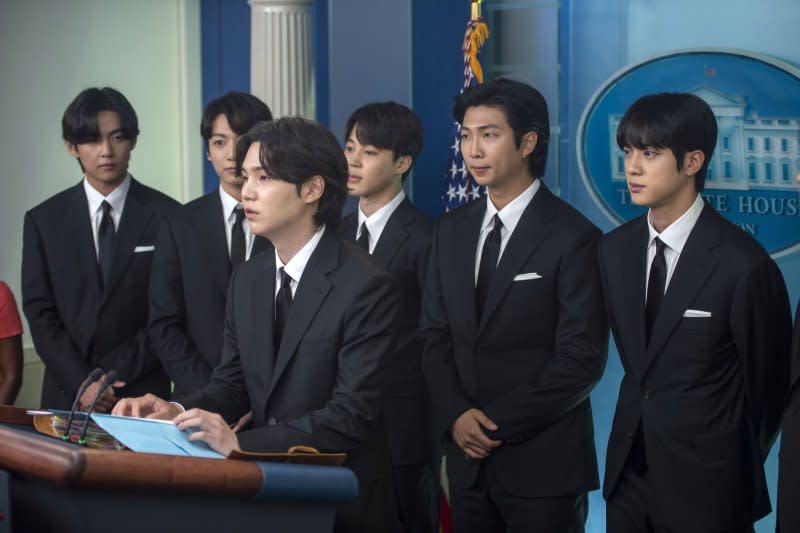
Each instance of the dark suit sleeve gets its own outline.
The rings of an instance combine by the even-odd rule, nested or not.
[[[223,341],[223,349],[219,365],[214,369],[208,382],[201,390],[190,395],[181,401],[182,406],[187,409],[195,407],[220,414],[229,423],[235,422],[250,409],[249,400],[239,354],[238,341],[235,318],[236,298],[236,281],[240,270],[236,269],[233,274],[229,283]]]
[[[462,389],[455,365],[452,335],[442,293],[441,274],[439,264],[439,238],[440,228],[438,224],[435,229],[422,304],[422,326],[425,342],[423,357],[423,370],[427,383],[432,404],[434,428],[438,437],[444,436],[458,417],[468,410],[474,407]]]
[[[757,435],[762,459],[766,458],[776,438],[789,384],[790,350],[792,331],[791,309],[783,278],[777,266],[772,259],[766,257],[738,283],[731,305],[730,326],[738,351],[742,355],[745,380],[745,387],[752,426]]]
[[[498,427],[498,431],[490,433],[491,439],[506,440],[513,437],[526,439],[551,425],[560,417],[575,408],[586,399],[602,376],[607,357],[608,330],[598,266],[597,246],[600,235],[598,230],[587,239],[580,242],[561,259],[557,283],[557,308],[552,311],[558,313],[553,356],[532,381],[520,385],[486,406],[484,412]]]
[[[175,384],[177,390],[186,391],[194,391],[202,389],[208,382],[213,370],[188,336],[186,329],[186,313],[182,275],[181,260],[172,226],[167,219],[161,226],[157,240],[152,264],[149,291],[149,330],[152,346],[170,378]]]
[[[243,450],[285,450],[294,445],[309,445],[323,451],[346,451],[354,449],[367,439],[380,414],[385,380],[385,366],[394,349],[394,323],[396,319],[397,295],[388,276],[376,276],[356,294],[345,314],[334,388],[330,399],[324,407],[293,419],[280,421],[274,426],[267,426],[241,432],[238,438]]]
[[[22,289],[23,309],[29,324],[31,334],[38,354],[49,371],[53,373],[58,383],[70,399],[91,370],[87,362],[87,356],[81,352],[67,331],[57,308],[51,284],[51,279],[40,231],[32,215],[27,213],[24,220],[22,270]]]

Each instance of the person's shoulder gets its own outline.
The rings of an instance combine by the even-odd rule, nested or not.
[[[724,217],[707,204],[704,208],[708,211],[703,218],[699,219],[697,223],[714,224],[719,228],[721,237],[718,254],[725,256],[731,261],[742,264],[746,263],[753,264],[760,263],[764,261],[772,261],[766,249],[757,241],[755,237]]]
[[[27,213],[35,218],[46,217],[60,217],[64,209],[68,209],[73,202],[82,192],[82,182],[61,191],[48,198],[31,208]]]
[[[589,238],[599,239],[603,232],[582,213],[565,200],[552,194],[550,191],[545,189],[536,193],[546,195],[547,201],[551,202],[555,213],[555,222],[552,226],[555,231],[566,236],[573,236],[580,241],[584,241]]]
[[[132,193],[143,203],[160,214],[167,215],[175,212],[181,205],[178,201],[160,191],[159,191],[133,179],[131,181],[131,187],[128,194]]]
[[[430,216],[429,216],[409,200],[401,204],[400,208],[403,208],[407,215],[409,222],[408,226],[414,234],[415,233],[430,236],[434,226],[434,223]]]

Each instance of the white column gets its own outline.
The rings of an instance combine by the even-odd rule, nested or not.
[[[267,102],[275,117],[298,115],[314,119],[314,83],[311,44],[311,5],[313,0],[248,0],[251,10],[251,93]]]

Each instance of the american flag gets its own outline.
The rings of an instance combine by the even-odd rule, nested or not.
[[[445,173],[442,197],[442,210],[446,212],[485,195],[485,188],[477,184],[469,172],[460,150],[460,125],[454,121],[452,129],[453,133],[449,156],[448,166]],[[480,49],[488,36],[488,27],[482,19],[476,18],[468,22],[462,45],[463,57],[463,82],[461,92],[470,87],[483,83],[483,74],[478,58]]]

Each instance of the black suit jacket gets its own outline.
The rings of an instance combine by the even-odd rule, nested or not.
[[[795,320],[791,354],[791,387],[788,396],[787,408],[783,418],[783,423],[779,459],[778,495],[777,502],[777,531],[785,533],[800,531],[800,509],[797,504],[797,499],[800,494],[800,416],[798,412],[800,408],[800,304],[795,313]]]
[[[228,422],[234,422],[249,409],[253,411],[252,427],[237,434],[241,449],[253,451],[284,451],[294,445],[308,445],[323,451],[345,451],[348,455],[346,463],[356,474],[362,495],[387,473],[388,451],[379,421],[386,365],[394,352],[394,322],[396,318],[397,298],[391,279],[360,250],[342,240],[328,228],[308,261],[295,293],[279,352],[274,354],[273,335],[275,288],[275,258],[271,248],[235,269],[229,285],[222,359],[206,388],[182,402],[187,407],[198,407],[221,414]]]
[[[227,288],[231,273],[224,217],[219,191],[215,190],[179,208],[163,225],[157,239],[151,273],[149,295],[149,326],[151,342],[174,386],[173,397],[179,399],[202,388],[207,384],[213,370],[219,363],[222,350]],[[251,258],[267,248],[268,240],[255,236]]]
[[[148,392],[169,394],[169,382],[157,358],[150,348],[147,332],[147,292],[155,238],[163,216],[179,205],[174,200],[132,179],[116,236],[110,285],[105,292],[101,291],[95,248],[84,188],[80,183],[52,197],[26,213],[24,222],[22,276],[23,307],[37,352],[45,364],[42,405],[48,408],[69,408],[80,384],[93,368],[114,369],[127,384],[118,394],[133,397]]]
[[[400,465],[429,463],[435,454],[431,448],[429,404],[421,369],[423,343],[420,326],[421,297],[425,282],[431,243],[433,224],[429,218],[406,198],[390,216],[371,256],[391,274],[399,293],[398,314],[395,324],[397,335],[397,350],[391,361],[394,366],[387,371],[389,378],[385,403],[385,422],[393,464]],[[339,230],[344,239],[355,243],[358,221],[357,211],[344,218]]]
[[[607,499],[613,491],[627,459],[640,420],[656,505],[648,511],[664,526],[680,531],[715,531],[743,529],[770,510],[762,463],[775,439],[788,383],[791,316],[783,277],[772,259],[755,240],[705,205],[682,251],[655,322],[649,345],[645,346],[645,298],[648,231],[645,217],[638,218],[605,235],[600,246],[601,273],[612,331],[625,369],[608,446],[604,493]],[[683,317],[687,309],[710,312],[710,318]]]
[[[423,328],[426,338],[423,366],[433,404],[435,428],[444,439],[449,481],[463,488],[473,485],[481,465],[493,466],[498,482],[514,496],[540,497],[582,493],[599,486],[589,394],[602,375],[607,355],[607,332],[595,253],[601,232],[572,207],[556,197],[543,184],[524,212],[509,240],[490,285],[483,315],[477,317],[474,270],[480,227],[486,207],[485,200],[473,202],[441,217],[435,230],[427,285],[423,302]],[[472,407],[481,409],[500,428],[488,436],[505,442],[484,460],[468,460],[452,439],[449,428],[460,415]]]

